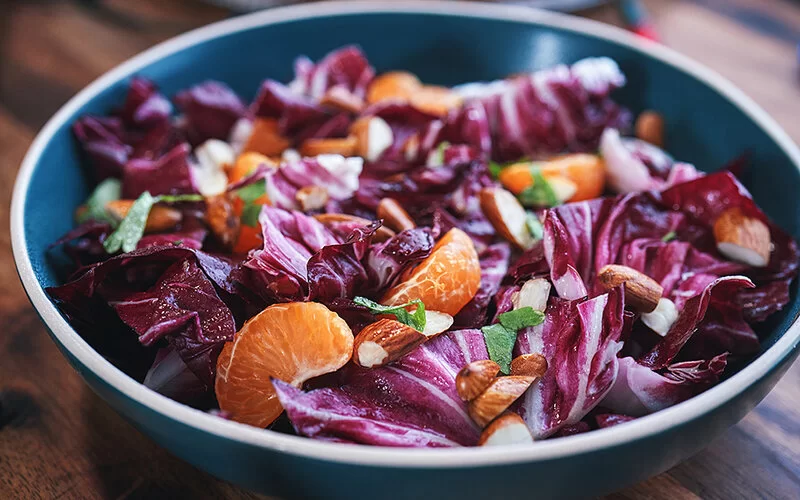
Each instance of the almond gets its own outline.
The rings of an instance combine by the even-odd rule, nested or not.
[[[469,403],[469,415],[481,427],[486,427],[489,423],[500,415],[529,388],[531,384],[535,381],[535,377],[525,376],[505,376],[494,379],[486,389]]]
[[[314,185],[302,187],[296,192],[295,197],[302,210],[305,211],[318,210],[323,208],[329,199],[328,191],[323,187]]]
[[[542,354],[535,353],[524,354],[517,357],[512,360],[510,374],[528,376],[536,378],[541,378],[546,372],[548,365],[547,361]]]
[[[412,327],[393,319],[382,319],[363,328],[355,338],[353,359],[355,363],[363,367],[368,368],[383,366],[396,360],[413,350],[427,340],[426,336]]]
[[[458,373],[455,380],[457,393],[462,400],[469,402],[476,398],[485,391],[497,376],[500,370],[500,365],[491,360],[478,360],[465,365]]]
[[[206,208],[205,219],[207,224],[211,231],[220,242],[226,249],[231,250],[238,238],[240,230],[240,219],[236,214],[234,210],[232,201],[229,195],[224,194],[206,198]]]
[[[416,227],[415,222],[408,213],[396,200],[389,198],[383,198],[378,205],[376,213],[378,218],[383,220],[385,225],[396,232],[400,232],[407,229],[411,229]]]
[[[194,149],[195,158],[197,162],[192,169],[192,176],[199,192],[205,196],[214,196],[224,193],[228,183],[226,171],[232,167],[236,160],[233,148],[226,142],[215,139],[209,139]]]
[[[355,137],[356,141],[355,154],[362,157],[368,161],[376,161],[388,148],[392,146],[394,139],[393,131],[386,121],[379,117],[373,116],[361,117],[353,123],[350,128],[351,135]]]
[[[252,151],[268,156],[279,156],[285,149],[289,148],[290,144],[289,140],[280,134],[278,122],[275,118],[257,118],[253,121],[252,128],[252,133],[244,145],[242,150],[243,152]]]
[[[716,220],[713,230],[719,252],[731,260],[755,267],[764,267],[769,263],[772,246],[771,236],[769,227],[761,220],[745,215],[737,206],[726,210]]]
[[[386,100],[408,100],[413,92],[419,89],[422,85],[418,78],[411,73],[399,71],[393,71],[378,76],[372,80],[367,90],[367,103],[372,104]]]
[[[519,415],[510,412],[506,412],[487,426],[482,433],[478,442],[478,446],[498,446],[524,444],[530,444],[534,442],[533,436],[524,421]]]
[[[651,110],[646,110],[640,114],[635,123],[635,134],[637,138],[659,147],[664,147],[664,118],[658,113]]]
[[[512,295],[512,303],[514,309],[519,309],[525,307],[530,307],[535,310],[542,311],[546,309],[551,289],[551,284],[547,279],[541,278],[537,278],[526,281],[522,286],[518,292]]]
[[[668,298],[663,297],[659,300],[655,309],[651,312],[642,314],[641,319],[644,324],[656,333],[663,337],[667,334],[678,317],[679,313],[674,303]]]
[[[559,203],[564,203],[569,201],[576,193],[578,188],[577,184],[565,176],[557,175],[550,175],[545,177],[545,178],[553,191]]]
[[[535,241],[526,224],[527,213],[514,195],[505,189],[498,187],[488,187],[482,189],[479,194],[480,205],[483,212],[498,233],[521,249],[526,250],[532,247]]]
[[[357,142],[355,137],[350,136],[345,138],[311,138],[304,141],[299,150],[301,155],[307,157],[314,157],[325,154],[338,154],[346,157],[350,157],[356,155],[356,150]]]
[[[151,209],[143,232],[147,234],[167,231],[174,228],[182,219],[182,212],[169,207],[158,205],[154,205]],[[115,200],[107,203],[105,208],[109,215],[120,221],[124,219],[134,202],[134,200]]]
[[[334,86],[326,91],[320,101],[321,105],[331,107],[343,111],[355,114],[359,113],[365,108],[365,103],[363,99],[355,95],[344,87],[338,86]]]
[[[314,218],[327,227],[332,228],[343,225],[368,225],[373,222],[360,217],[347,214],[328,213],[314,215]],[[395,236],[395,232],[384,226],[380,226],[371,239],[374,242],[383,242]]]
[[[443,117],[451,110],[460,107],[462,103],[462,98],[450,89],[445,87],[427,85],[414,91],[410,97],[410,102],[413,107],[419,110],[436,116]]]
[[[442,312],[425,310],[426,322],[422,333],[427,337],[431,338],[448,330],[454,324],[454,319],[451,315]]]
[[[606,290],[610,290],[624,283],[626,305],[637,312],[648,313],[655,310],[663,292],[662,286],[650,277],[634,269],[623,265],[607,265],[600,269],[598,280]]]

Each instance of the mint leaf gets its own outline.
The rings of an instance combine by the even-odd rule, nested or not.
[[[531,213],[526,213],[526,226],[533,238],[537,241],[543,239],[543,227],[539,219],[535,214]]]
[[[524,307],[506,312],[499,315],[499,321],[504,327],[515,332],[525,328],[535,326],[541,324],[544,320],[544,313],[540,311],[535,310],[531,307]]]
[[[115,225],[117,220],[115,220],[107,214],[105,207],[109,202],[119,200],[121,196],[121,182],[116,179],[107,179],[98,184],[85,203],[87,209],[77,220],[78,223],[83,223],[89,220],[105,221]]]
[[[485,326],[481,329],[486,343],[490,359],[498,363],[503,374],[508,374],[510,371],[510,366],[512,359],[513,349],[516,342],[517,335],[515,331],[510,330],[501,324],[492,324],[494,325]]]
[[[179,195],[160,195],[156,197],[156,202],[172,203],[187,202],[192,202],[203,201],[204,197],[199,194],[183,194]]]
[[[504,167],[498,163],[493,161],[490,161],[488,166],[490,174],[491,174],[493,178],[497,179],[502,171]]]
[[[675,239],[677,235],[675,231],[671,231],[669,232],[663,236],[661,240],[666,243]]]
[[[261,205],[250,204],[246,204],[244,207],[240,218],[242,223],[243,224],[250,227],[258,227],[258,218],[260,214],[262,207]]]
[[[243,200],[247,204],[253,203],[258,199],[266,194],[266,183],[264,179],[260,180],[236,190],[237,196]]]
[[[125,217],[119,224],[116,230],[107,237],[103,243],[104,249],[110,254],[117,253],[121,248],[124,253],[132,251],[136,248],[138,242],[144,234],[144,228],[152,206],[157,202],[159,197],[152,197],[149,192],[144,192],[133,204]]]
[[[425,329],[426,323],[425,307],[423,302],[417,299],[401,305],[395,306],[386,306],[373,301],[364,297],[357,296],[353,299],[354,303],[368,308],[372,314],[378,315],[381,314],[387,314],[394,315],[398,321],[407,325],[421,332]],[[406,308],[415,304],[417,307],[414,313],[409,313]]]
[[[520,202],[524,205],[528,206],[545,207],[549,208],[560,204],[555,192],[548,182],[541,173],[538,168],[532,167],[531,174],[533,178],[534,184],[522,191],[519,195]]]

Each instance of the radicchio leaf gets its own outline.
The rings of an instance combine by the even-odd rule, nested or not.
[[[374,70],[369,64],[365,56],[357,46],[346,46],[331,52],[316,64],[306,57],[300,57],[295,62],[295,78],[288,86],[295,92],[319,100],[328,90],[334,87],[341,87],[357,97],[364,97],[368,85],[374,76]]]
[[[189,194],[198,192],[193,180],[189,159],[189,148],[187,144],[179,144],[163,156],[156,160],[138,159],[133,159],[125,165],[123,177],[123,199],[135,199],[145,192],[149,192],[153,195],[170,194]]]
[[[187,135],[193,144],[199,144],[209,139],[227,140],[234,125],[247,111],[245,106],[239,97],[225,83],[209,80],[196,85],[175,95],[175,101],[185,116],[185,127]]]
[[[471,301],[464,306],[454,318],[454,324],[459,327],[466,328],[478,328],[486,323],[489,305],[493,297],[498,293],[501,283],[507,272],[511,253],[509,245],[505,243],[500,243],[489,246],[479,256],[481,271],[480,287]]]

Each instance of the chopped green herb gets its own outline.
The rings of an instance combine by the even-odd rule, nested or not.
[[[504,168],[504,166],[499,164],[499,163],[492,161],[490,161],[488,166],[490,173],[491,174],[493,178],[497,179]]]
[[[241,216],[241,222],[245,225],[251,227],[258,227],[258,218],[261,211],[262,207],[261,205],[250,204],[246,204],[243,208]]]
[[[424,331],[426,324],[425,305],[421,300],[417,299],[401,305],[395,306],[385,306],[367,298],[358,296],[353,299],[354,303],[368,308],[372,314],[390,314],[395,316],[398,321],[411,327],[421,332]],[[417,305],[416,310],[411,314],[406,308],[413,305]]]
[[[526,216],[526,225],[530,233],[535,240],[541,240],[543,237],[543,227],[538,217],[534,214],[529,212]]]
[[[247,204],[253,203],[258,199],[266,194],[266,183],[263,179],[241,188],[236,191],[237,196],[243,200]]]
[[[535,310],[531,307],[522,307],[499,315],[499,321],[504,327],[515,332],[516,332],[524,328],[535,326],[541,324],[544,320],[544,313],[540,311]]]
[[[199,194],[183,194],[179,195],[161,195],[157,196],[157,202],[171,203],[203,201],[203,196]]]
[[[119,180],[115,179],[107,179],[99,183],[87,200],[86,205],[87,210],[78,218],[78,223],[82,223],[91,220],[104,221],[113,224],[117,224],[115,220],[106,213],[105,206],[112,201],[119,200],[121,196],[121,184]]]
[[[675,231],[670,231],[662,237],[662,242],[668,242],[674,240],[677,236]]]
[[[136,248],[138,241],[142,238],[149,213],[153,205],[157,202],[158,198],[151,196],[149,192],[144,192],[133,204],[125,217],[114,232],[109,235],[103,243],[104,249],[110,254],[117,253],[120,249],[125,253],[132,251]]]
[[[517,332],[508,329],[499,323],[487,326],[484,326],[481,330],[484,336],[490,359],[498,363],[502,373],[507,374],[510,372],[510,367],[513,349],[516,342]]]
[[[549,208],[560,204],[560,203],[552,187],[537,168],[532,167],[531,172],[533,179],[533,185],[528,187],[519,194],[520,202],[524,205],[528,206],[545,207]]]

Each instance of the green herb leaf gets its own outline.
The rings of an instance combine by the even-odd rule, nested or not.
[[[258,218],[260,214],[262,207],[262,205],[248,204],[243,207],[243,210],[240,219],[243,224],[250,227],[258,227]]]
[[[498,323],[493,325],[485,326],[481,329],[486,343],[490,359],[498,363],[503,374],[508,374],[510,371],[510,366],[512,359],[513,349],[516,342],[517,333]]]
[[[445,151],[451,144],[447,141],[443,141],[437,145],[436,149],[430,153],[426,163],[430,167],[438,167],[444,165],[444,155]]]
[[[662,242],[668,242],[674,240],[677,236],[675,231],[670,231],[661,238]]]
[[[426,324],[425,305],[421,300],[417,299],[401,305],[395,306],[385,306],[364,297],[357,296],[352,300],[357,304],[368,308],[372,314],[378,315],[381,314],[387,314],[394,315],[398,321],[411,327],[421,332],[424,331]],[[413,305],[417,305],[416,310],[411,314],[406,308]]]
[[[156,197],[156,203],[161,202],[168,203],[191,202],[203,201],[204,197],[199,194],[183,194],[179,195],[160,195]]]
[[[524,328],[535,326],[541,324],[544,320],[544,313],[540,311],[535,310],[531,307],[523,307],[521,308],[506,312],[499,315],[499,321],[504,327],[515,332],[516,332]]]
[[[529,212],[526,216],[526,225],[530,233],[535,240],[541,240],[543,237],[543,227],[538,217],[534,214]]]
[[[110,254],[117,253],[120,249],[125,253],[132,251],[136,248],[138,242],[144,234],[144,228],[152,206],[157,202],[159,197],[152,197],[149,192],[144,192],[133,204],[125,217],[114,232],[109,235],[103,243],[105,250]]]
[[[116,225],[116,220],[109,216],[105,209],[106,204],[112,201],[119,200],[121,196],[121,182],[116,179],[106,179],[96,186],[96,187],[85,203],[87,209],[77,220],[78,223],[83,223],[89,220],[105,221]]]
[[[538,168],[532,166],[531,173],[533,178],[534,184],[521,192],[519,196],[520,202],[524,205],[528,206],[545,207],[549,208],[560,204],[555,192],[549,183],[540,172]]]
[[[266,183],[263,179],[241,188],[236,191],[237,196],[243,200],[247,204],[253,203],[259,198],[266,194]]]
[[[499,163],[492,161],[490,161],[488,166],[490,173],[491,174],[493,178],[497,179],[504,168],[504,166],[499,164]]]

